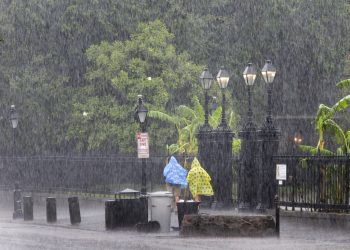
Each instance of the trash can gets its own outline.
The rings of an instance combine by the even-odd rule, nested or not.
[[[151,220],[154,221],[158,221],[160,225],[160,231],[163,232],[169,232],[170,230],[171,216],[171,205],[173,198],[173,194],[169,192],[165,191],[160,191],[158,192],[150,193],[151,211]]]
[[[188,201],[181,201],[177,202],[178,219],[179,227],[181,227],[183,218],[184,218],[184,215],[189,214],[198,214],[198,209],[200,202],[192,201],[194,200],[190,200]]]
[[[115,200],[110,200],[106,201],[105,206],[105,223],[107,229],[112,229],[118,227],[132,227],[139,223],[147,223],[148,219],[148,203],[147,196],[142,196],[139,191],[134,190],[130,189],[126,189],[119,192],[115,195]]]

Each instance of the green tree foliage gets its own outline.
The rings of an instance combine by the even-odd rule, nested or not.
[[[68,131],[68,139],[76,141],[79,148],[85,150],[91,150],[103,148],[111,152],[111,148],[116,152],[128,152],[133,149],[135,134],[138,125],[133,121],[133,114],[138,94],[143,94],[147,104],[148,108],[162,110],[169,109],[182,103],[187,104],[191,97],[200,91],[200,87],[197,83],[197,78],[202,67],[196,65],[191,62],[187,53],[177,54],[175,48],[172,44],[174,37],[160,20],[148,23],[141,23],[136,32],[131,35],[131,39],[125,41],[103,42],[98,45],[91,46],[87,51],[87,57],[91,64],[86,76],[89,81],[76,95],[73,110],[73,119]],[[156,134],[165,128],[151,127],[150,134]],[[169,139],[170,133],[167,137],[164,131],[160,140]],[[87,112],[87,116],[82,116],[83,112]]]
[[[204,124],[205,114],[204,109],[199,101],[198,97],[194,96],[192,100],[192,104],[193,108],[183,105],[178,106],[175,110],[175,114],[171,115],[165,113],[160,111],[155,110],[151,110],[149,114],[150,117],[173,125],[176,127],[177,135],[177,139],[176,143],[167,146],[167,152],[170,154],[181,154],[196,155],[198,151],[198,145],[196,135],[199,131],[201,126]],[[214,129],[218,127],[221,121],[222,109],[220,105],[213,113],[209,115],[209,125]],[[228,127],[235,131],[237,130],[238,117],[233,111],[229,111],[228,124]],[[234,153],[238,153],[240,149],[240,145],[239,140],[234,140],[233,145],[233,149]]]

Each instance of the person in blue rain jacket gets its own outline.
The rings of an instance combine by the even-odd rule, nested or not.
[[[185,169],[179,164],[174,156],[171,156],[171,157],[168,163],[165,167],[163,173],[168,191],[171,192],[174,196],[174,201],[172,205],[172,208],[176,210],[176,204],[180,199],[181,189],[183,189],[187,188],[187,179],[186,181],[187,174],[187,170]]]

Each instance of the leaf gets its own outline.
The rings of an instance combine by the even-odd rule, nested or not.
[[[302,152],[311,154],[312,155],[316,155],[319,153],[321,154],[319,155],[330,156],[334,155],[334,153],[328,150],[324,149],[320,149],[316,147],[305,145],[299,145],[298,147]]]
[[[342,111],[348,107],[350,103],[350,95],[348,95],[344,97],[335,104],[333,106],[331,110],[333,115],[334,114],[337,112]]]
[[[348,88],[350,87],[350,79],[345,79],[347,80],[343,80],[337,83],[336,85],[339,89],[343,89]]]
[[[345,137],[344,133],[342,129],[334,120],[329,119],[324,122],[324,128],[325,132],[326,132],[334,136],[335,140],[336,143],[341,144],[345,141]]]

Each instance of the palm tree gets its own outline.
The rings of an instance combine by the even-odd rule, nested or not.
[[[313,155],[319,154],[324,155],[334,155],[334,152],[330,151],[325,148],[324,137],[326,133],[333,137],[335,142],[340,145],[336,153],[339,154],[350,154],[350,131],[345,132],[334,119],[338,113],[343,111],[349,107],[350,101],[350,95],[347,95],[340,100],[331,107],[321,104],[320,105],[316,115],[315,122],[315,128],[319,136],[318,141],[316,147],[301,145],[298,147],[304,152],[309,153]],[[327,168],[324,166],[320,166],[320,201],[323,202],[327,199],[325,191],[323,188],[325,186],[325,182],[330,178],[332,171],[343,171],[343,169],[338,167],[333,168]],[[342,188],[339,184],[333,188],[335,198],[338,202],[342,202],[341,190]],[[336,87],[341,88],[350,87],[350,79],[338,83]],[[307,159],[303,159],[302,165],[305,165]],[[333,183],[342,183],[339,180]]]
[[[165,113],[160,111],[153,110],[149,111],[149,117],[175,125],[178,134],[178,138],[177,143],[171,145],[167,147],[169,154],[179,153],[183,154],[184,153],[191,155],[196,155],[198,150],[198,146],[196,136],[200,128],[204,122],[204,110],[197,96],[194,96],[192,100],[193,104],[193,108],[183,105],[178,106],[175,110],[175,114],[171,115]],[[218,107],[209,117],[209,124],[214,128],[219,126],[221,117],[222,107]],[[234,127],[237,119],[233,111],[228,115],[228,124],[231,128]]]

